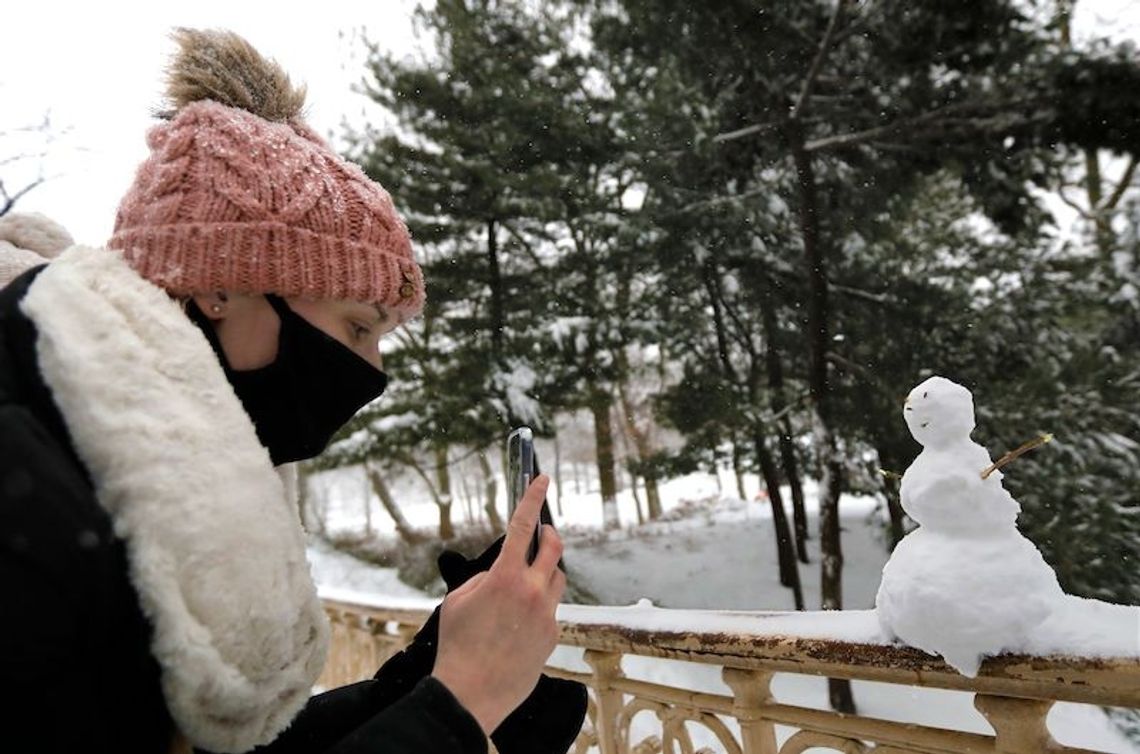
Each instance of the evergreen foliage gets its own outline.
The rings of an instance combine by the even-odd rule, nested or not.
[[[915,383],[938,372],[974,390],[981,420],[975,437],[998,455],[1045,431],[1057,440],[1006,468],[1006,484],[1023,505],[1022,524],[1072,593],[1140,603],[1140,240],[1140,203],[1126,201],[1088,237],[1063,237],[1043,199],[1070,179],[1075,152],[1098,149],[1140,155],[1139,69],[1135,49],[1102,44],[1077,52],[1057,42],[1057,25],[1025,15],[1022,3],[1000,0],[965,3],[732,1],[705,4],[666,0],[565,0],[543,3],[441,0],[417,16],[434,47],[421,61],[398,60],[372,51],[368,92],[394,115],[394,127],[354,134],[351,155],[390,189],[410,223],[430,283],[428,311],[400,335],[385,360],[394,378],[390,394],[359,417],[325,460],[334,464],[377,458],[427,459],[441,488],[454,455],[497,448],[509,425],[525,420],[548,432],[556,412],[590,409],[601,449],[623,386],[652,380],[656,421],[682,433],[683,448],[642,452],[635,467],[647,479],[714,462],[726,454],[762,475],[770,490],[805,476],[829,480],[831,490],[874,492],[890,502],[894,540],[906,531],[893,482],[877,470],[903,471],[918,451],[901,420],[901,400]],[[777,539],[782,552],[802,555],[807,532],[797,514]],[[842,558],[837,534],[824,546],[822,567],[838,579]],[[781,577],[792,588],[796,565],[782,558]]]

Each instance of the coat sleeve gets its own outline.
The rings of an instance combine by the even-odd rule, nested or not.
[[[126,613],[120,606],[134,606],[122,554],[83,477],[54,437],[22,406],[0,403],[0,686],[6,693],[0,719],[4,723],[0,750],[16,752],[118,751],[135,752],[160,749],[169,737],[170,728],[147,647],[141,614],[132,622],[119,620]],[[137,722],[125,732],[119,724],[129,718]]]
[[[260,754],[413,754],[486,754],[487,740],[481,728],[470,714],[439,681],[430,676],[423,679],[408,693],[390,705],[381,707],[388,699],[381,681],[369,680],[332,690],[313,697],[287,730],[272,743],[256,750]]]

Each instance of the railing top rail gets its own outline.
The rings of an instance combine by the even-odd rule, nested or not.
[[[1140,658],[1004,655],[987,659],[976,678],[964,677],[939,659],[914,648],[884,642],[868,624],[869,611],[794,614],[654,609],[653,620],[624,620],[621,611],[631,609],[564,606],[559,611],[562,645],[633,655],[668,658],[715,665],[969,691],[1006,696],[1080,702],[1113,706],[1140,707]],[[385,607],[325,598],[328,608],[369,619],[419,625],[429,617],[430,609],[414,607]]]

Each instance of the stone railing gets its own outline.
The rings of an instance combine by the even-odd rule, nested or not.
[[[825,751],[886,754],[1087,752],[1055,742],[1046,726],[1046,715],[1057,700],[1127,708],[1140,708],[1140,660],[1006,655],[986,660],[977,678],[966,678],[933,657],[909,648],[859,639],[870,632],[871,613],[757,614],[656,610],[652,620],[622,620],[621,609],[563,606],[559,613],[562,644],[554,659],[577,653],[573,659],[548,668],[548,674],[580,681],[590,688],[589,716],[572,752],[611,754],[712,754],[798,754]],[[773,675],[779,673],[972,692],[975,706],[993,728],[993,735],[836,712],[778,701],[772,692]],[[389,607],[325,598],[333,629],[333,645],[322,685],[330,687],[370,677],[380,663],[407,643],[430,613],[428,606]],[[640,658],[664,658],[718,668],[724,694],[627,677],[627,666]],[[724,631],[725,617],[738,620],[731,631]],[[646,715],[655,718],[652,732],[645,732]]]

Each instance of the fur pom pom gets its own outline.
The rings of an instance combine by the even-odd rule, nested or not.
[[[171,34],[179,48],[168,70],[167,81],[168,110],[159,114],[169,119],[182,108],[196,101],[211,100],[226,106],[242,109],[266,120],[286,122],[300,116],[304,106],[305,86],[294,87],[284,70],[275,62],[264,57],[245,39],[231,31],[178,28]]]

